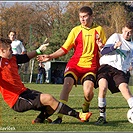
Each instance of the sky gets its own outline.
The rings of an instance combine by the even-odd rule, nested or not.
[[[43,0],[35,1],[37,0],[28,1],[24,1],[20,0],[16,1],[8,1],[4,0],[6,1],[2,0],[4,1],[0,1],[1,4],[1,2],[6,3],[7,6],[11,6],[18,2],[25,4],[29,4],[31,2],[46,2],[55,1],[59,1],[57,0]],[[133,6],[133,1],[129,0],[110,0],[112,2],[122,1],[120,2],[124,1],[123,2],[129,1],[127,2],[132,2],[131,6],[132,4]],[[94,2],[95,1],[100,2],[104,1],[105,2],[109,2],[109,0],[87,0],[88,1],[93,1]],[[68,1],[75,1],[76,3],[76,0],[70,0]],[[61,0],[64,1],[68,2],[67,1],[69,0]],[[83,1],[81,0],[77,0],[78,1]],[[85,1],[87,1],[85,0],[83,0]],[[60,1],[60,2],[61,2],[61,1]]]
[[[49,2],[52,1],[50,2],[55,1],[55,2],[59,0],[43,0],[35,1],[37,0],[29,1],[24,1],[20,0],[16,1],[8,1],[4,0],[6,1],[0,1],[1,4],[1,2],[6,3],[7,6],[11,6],[18,2],[25,4],[29,4],[31,2]],[[62,0],[65,1],[67,2],[67,0]],[[61,1],[60,0],[60,2],[61,2]]]

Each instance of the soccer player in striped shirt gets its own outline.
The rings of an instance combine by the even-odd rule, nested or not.
[[[66,54],[73,48],[74,49],[74,53],[73,55],[68,62],[64,73],[64,82],[62,91],[60,95],[60,101],[64,103],[67,103],[70,91],[72,90],[73,85],[77,85],[78,80],[80,80],[83,87],[84,98],[84,102],[82,107],[82,111],[84,112],[88,112],[89,110],[90,103],[93,98],[94,94],[93,92],[95,80],[96,73],[98,69],[99,65],[99,56],[100,58],[99,49],[105,44],[106,40],[106,37],[103,28],[93,22],[93,12],[91,8],[87,6],[83,6],[79,11],[79,19],[81,24],[73,28],[69,34],[67,39],[60,49],[59,49],[55,52],[49,55],[46,55],[38,56],[38,60],[41,61],[46,61],[50,60],[54,58],[57,58]],[[62,121],[62,115],[59,114],[58,118],[52,123],[54,124],[60,124]],[[101,44],[103,45],[99,46],[97,44],[97,40],[101,41],[102,43]]]

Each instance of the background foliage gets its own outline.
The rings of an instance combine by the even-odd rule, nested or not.
[[[99,24],[103,27],[108,38],[112,33],[117,32],[121,32],[121,29],[125,21],[129,19],[133,16],[133,2],[85,2],[79,1],[75,2],[65,1],[60,2],[58,1],[45,1],[43,2],[14,2],[14,4],[9,4],[9,2],[0,2],[0,36],[3,37],[7,37],[8,31],[12,29],[16,30],[18,39],[22,40],[28,52],[29,51],[30,51],[37,48],[38,46],[42,44],[46,37],[49,39],[50,45],[47,50],[46,54],[52,53],[52,52],[57,50],[65,41],[71,29],[75,26],[79,24],[79,20],[78,13],[79,8],[85,5],[86,5],[90,6],[93,10],[94,14],[94,21]],[[71,56],[73,52],[73,50],[71,50],[68,54],[64,56],[57,59],[55,60],[67,61]],[[35,59],[35,64],[37,64],[37,62]]]

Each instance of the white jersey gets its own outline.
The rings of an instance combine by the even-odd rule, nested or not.
[[[15,41],[12,41],[11,45],[13,53],[14,54],[23,54],[21,53],[26,51],[26,50],[23,45],[21,41],[17,40],[13,40]]]
[[[100,65],[105,64],[111,65],[112,66],[116,68],[125,72],[129,69],[131,62],[132,58],[133,46],[133,42],[131,41],[126,41],[122,36],[122,34],[114,33],[114,34],[110,36],[105,45],[105,47],[109,47],[113,45],[117,42],[119,41],[123,44],[118,48],[123,54],[118,53],[116,50],[113,51],[107,54],[103,55],[100,59]]]

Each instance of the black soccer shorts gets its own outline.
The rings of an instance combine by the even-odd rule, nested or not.
[[[118,88],[121,83],[127,83],[128,85],[129,79],[126,74],[127,73],[122,72],[124,71],[118,70],[118,69],[106,64],[105,65],[101,65],[99,69],[98,70],[96,77],[96,89],[98,86],[98,82],[101,78],[105,78],[108,82],[108,88],[111,92],[112,93],[116,93],[121,91],[118,89]]]
[[[27,89],[26,91],[25,91],[21,94],[20,95],[17,101],[13,107],[11,108],[14,110],[18,112],[24,112],[30,110],[31,110],[45,111],[45,107],[40,101],[40,96],[41,92],[34,90]]]

